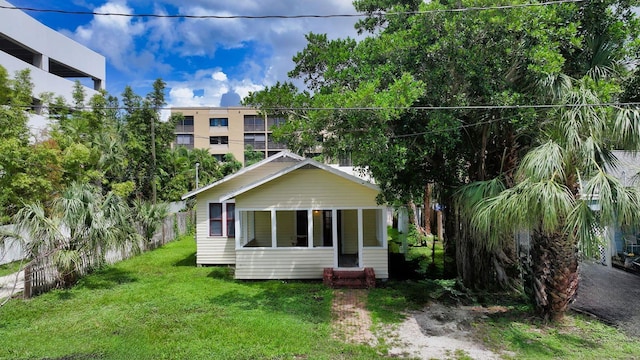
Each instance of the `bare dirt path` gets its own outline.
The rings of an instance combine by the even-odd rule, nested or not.
[[[24,287],[24,272],[20,270],[20,272],[0,277],[0,304],[2,300],[11,296],[16,293],[23,291]]]
[[[403,357],[423,359],[458,359],[462,357],[480,360],[487,360],[500,359],[499,355],[488,350],[481,344],[473,340],[472,331],[472,323],[478,317],[484,316],[488,313],[501,310],[473,307],[451,307],[438,304],[432,304],[419,311],[409,313],[403,323],[377,330],[375,334],[371,330],[372,322],[369,313],[366,309],[367,290],[335,290],[332,308],[334,317],[334,337],[346,342],[367,344],[371,346],[376,346],[379,337],[390,346],[388,355],[395,357]]]

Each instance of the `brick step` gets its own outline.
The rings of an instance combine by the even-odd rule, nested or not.
[[[348,279],[335,279],[332,284],[333,284],[332,287],[337,288],[347,288],[356,289],[367,288],[366,280],[364,279],[357,279],[352,278]]]
[[[364,271],[365,270],[355,271],[339,271],[333,270],[333,275],[334,279],[365,279],[366,277]]]
[[[375,287],[375,274],[373,268],[366,268],[363,270],[335,270],[332,268],[325,268],[323,274],[323,283],[328,286],[334,288],[371,288]]]

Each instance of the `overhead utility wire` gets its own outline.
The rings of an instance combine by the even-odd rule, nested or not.
[[[359,111],[401,110],[423,110],[427,111],[434,110],[498,110],[521,109],[543,109],[566,108],[605,107],[636,107],[640,106],[640,102],[627,102],[625,103],[599,103],[595,104],[585,103],[563,104],[535,104],[513,105],[471,105],[449,106],[412,106],[408,107],[404,106],[380,107],[268,107],[254,108],[259,111]],[[151,109],[143,107],[136,107],[132,108],[123,106],[112,106],[110,107],[104,107],[94,110],[138,110]],[[40,105],[40,109],[62,109],[65,108],[54,105]],[[80,107],[80,108],[70,107],[68,111],[81,110],[93,110],[95,109],[89,106]],[[159,110],[176,110],[176,114],[184,107],[160,107]],[[31,105],[23,105],[22,108],[31,108]],[[215,108],[226,109],[223,107],[217,107]],[[250,109],[255,107],[246,107]],[[233,108],[225,108],[228,110]]]
[[[458,12],[508,9],[543,6],[570,3],[577,3],[587,1],[585,0],[556,0],[546,2],[491,6],[481,7],[471,7],[447,9],[436,9],[420,11],[398,11],[363,13],[341,14],[324,14],[276,15],[200,15],[178,14],[136,14],[109,12],[83,11],[77,11],[57,9],[51,9],[0,5],[0,9],[28,11],[32,12],[53,13],[72,15],[114,16],[127,17],[154,18],[202,19],[289,19],[318,18],[322,19],[329,18],[346,18],[389,15],[417,15],[434,13]]]

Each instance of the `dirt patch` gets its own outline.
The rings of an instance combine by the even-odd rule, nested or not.
[[[500,307],[485,308],[481,307],[451,307],[436,303],[429,305],[422,310],[409,313],[407,319],[393,330],[395,337],[388,355],[397,356],[410,356],[425,359],[455,359],[463,357],[480,360],[491,359],[500,359],[499,355],[487,349],[479,342],[474,339],[473,332],[473,323],[479,318],[484,317],[488,314],[507,310]]]
[[[371,346],[377,346],[379,340],[383,341],[388,349],[388,355],[395,357],[413,357],[423,359],[451,359],[468,358],[480,360],[500,359],[498,355],[488,350],[473,338],[473,323],[479,318],[492,313],[507,311],[501,307],[451,307],[436,303],[429,305],[422,310],[409,313],[403,323],[376,329],[375,334],[371,331],[372,321],[366,307],[367,290],[335,290],[332,307],[334,319],[334,337],[344,342],[367,344]]]

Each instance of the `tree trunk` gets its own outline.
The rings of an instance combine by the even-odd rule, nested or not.
[[[432,235],[431,222],[432,215],[431,202],[433,184],[429,183],[425,186],[424,201],[424,230],[426,235]]]
[[[409,218],[409,222],[413,224],[418,231],[420,235],[425,235],[425,231],[424,230],[420,225],[418,217],[418,214],[417,207],[413,201],[408,202],[408,208],[409,208],[411,212],[411,216]]]
[[[578,286],[578,269],[577,246],[559,231],[549,236],[535,231],[533,239],[532,258],[534,275],[533,286],[533,299],[537,312],[546,320],[556,321],[562,319],[568,308],[575,298]]]

